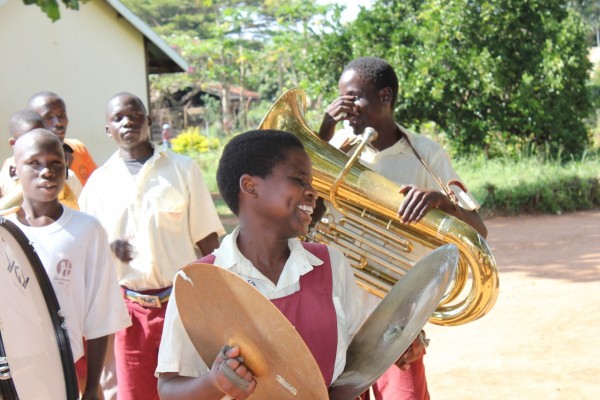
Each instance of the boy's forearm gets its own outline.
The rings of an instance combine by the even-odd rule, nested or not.
[[[84,399],[86,394],[92,395],[97,395],[99,388],[99,383],[104,364],[108,343],[108,335],[94,339],[88,340],[86,353],[87,359],[87,370],[88,368],[86,386],[84,394]]]
[[[327,142],[332,139],[335,133],[336,124],[337,124],[335,120],[331,119],[331,117],[328,118],[328,115],[326,114],[323,120],[318,133],[318,136],[322,139]]]
[[[197,246],[200,250],[203,256],[210,254],[219,247],[219,240],[218,236],[216,232],[213,232],[207,236],[196,243]]]

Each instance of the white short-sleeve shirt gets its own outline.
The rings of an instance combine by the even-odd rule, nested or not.
[[[300,289],[299,281],[300,277],[323,264],[321,260],[306,250],[298,239],[289,239],[289,245],[291,252],[277,285],[268,279],[243,256],[237,247],[236,240],[239,231],[237,229],[223,239],[220,247],[215,252],[214,264],[233,272],[254,286],[268,299],[275,299],[295,293]],[[333,289],[332,296],[337,318],[338,338],[333,380],[341,374],[345,365],[347,348],[355,334],[366,318],[369,311],[366,291],[359,289],[354,279],[352,270],[344,256],[335,249],[328,246],[333,276]],[[209,368],[197,353],[181,322],[173,294],[167,307],[162,339],[160,347],[156,374],[171,372],[175,372],[182,376],[196,377],[208,372]]]
[[[129,326],[131,322],[119,286],[106,235],[100,223],[93,217],[63,206],[63,213],[59,219],[51,224],[43,227],[33,227],[24,225],[19,222],[15,213],[8,214],[6,218],[17,225],[32,243],[49,277],[65,319],[74,360],[76,361],[83,356],[84,351],[82,338],[93,339],[114,333]]]
[[[94,171],[85,186],[79,200],[81,210],[98,218],[105,229],[110,243],[118,239],[127,239],[133,247],[135,257],[128,263],[115,259],[120,284],[132,290],[154,289],[171,286],[173,277],[178,269],[198,258],[196,243],[215,231],[220,236],[225,233],[200,169],[195,161],[188,157],[162,150],[153,144],[154,154],[145,162],[138,174],[133,176],[128,170],[118,151],[103,165]]]
[[[429,189],[443,190],[414,154],[407,140],[403,138],[388,148],[379,151],[370,146],[365,147],[360,157],[361,163],[390,180],[401,185],[412,184]],[[448,155],[444,149],[435,142],[428,138],[410,131],[399,125],[397,126],[404,132],[418,153],[433,173],[445,184],[452,180],[461,180],[452,165]],[[466,210],[477,210],[480,206],[470,192],[465,192],[453,185],[449,187],[451,188],[459,200],[461,206]],[[345,128],[336,132],[334,136],[329,143],[338,148],[349,142],[355,136],[351,128]]]

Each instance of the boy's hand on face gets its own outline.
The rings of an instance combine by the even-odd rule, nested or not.
[[[349,120],[355,116],[357,112],[355,102],[355,96],[346,95],[339,97],[335,100],[327,107],[319,132],[319,137],[326,141],[331,140],[335,131],[335,127],[337,123],[343,120]]]
[[[446,201],[448,201],[445,194],[436,190],[421,188],[415,185],[404,185],[399,191],[399,193],[404,194],[405,197],[400,206],[398,213],[402,223],[407,224],[420,221],[431,208],[439,208]]]
[[[212,365],[211,372],[214,385],[222,392],[226,394],[230,397],[237,400],[243,400],[252,394],[256,387],[256,382],[251,372],[242,361],[239,347],[234,347],[224,346]]]
[[[327,107],[326,112],[325,118],[329,117],[329,118],[333,119],[336,123],[343,120],[348,120],[355,116],[356,112],[355,100],[355,96],[344,95],[339,97],[335,100]]]
[[[126,240],[119,239],[114,241],[110,245],[111,249],[118,259],[124,262],[128,262],[132,260],[134,256],[134,250],[132,245]]]

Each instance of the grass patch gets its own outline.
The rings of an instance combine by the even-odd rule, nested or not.
[[[455,165],[457,171],[474,195],[482,205],[481,211],[484,216],[503,215],[515,215],[523,213],[531,213],[560,214],[564,212],[591,209],[600,207],[600,153],[590,153],[584,155],[582,159],[563,162],[534,155],[520,157],[516,159],[500,158],[489,160],[479,157],[456,160]]]
[[[219,215],[225,215],[230,217],[234,216],[225,202],[218,193],[213,193],[213,200],[217,211]]]
[[[456,159],[453,163],[457,171],[475,197],[482,204],[481,212],[484,217],[499,215],[517,215],[522,213],[539,214],[560,214],[564,212],[592,209],[600,207],[600,149],[587,151],[581,159],[561,162],[558,155],[555,159],[543,155],[524,152],[514,157],[504,157],[487,159],[482,155]],[[237,225],[237,218],[233,215],[219,195],[216,180],[216,170],[221,153],[220,149],[197,154],[192,156],[199,163],[207,185],[213,196],[217,210],[228,232]]]
[[[218,188],[216,180],[216,172],[219,160],[222,152],[222,148],[211,150],[200,153],[184,154],[194,159],[199,165],[203,175],[206,184],[210,192],[214,193],[218,192]]]

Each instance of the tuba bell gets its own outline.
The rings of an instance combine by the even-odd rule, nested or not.
[[[327,209],[322,219],[311,228],[307,239],[336,247],[345,254],[353,268],[356,280],[359,285],[373,294],[383,298],[417,261],[439,246],[450,243],[455,244],[459,250],[459,261],[454,280],[430,319],[431,323],[451,326],[464,324],[477,319],[486,314],[494,306],[498,293],[499,283],[495,260],[484,238],[470,226],[462,221],[438,209],[430,210],[419,223],[408,225],[400,224],[396,211],[404,196],[398,193],[400,186],[356,162],[359,153],[350,157],[321,139],[307,126],[304,116],[306,109],[306,95],[301,89],[292,89],[282,95],[272,106],[260,124],[258,129],[277,129],[295,134],[302,142],[313,163],[313,186],[325,201]]]

